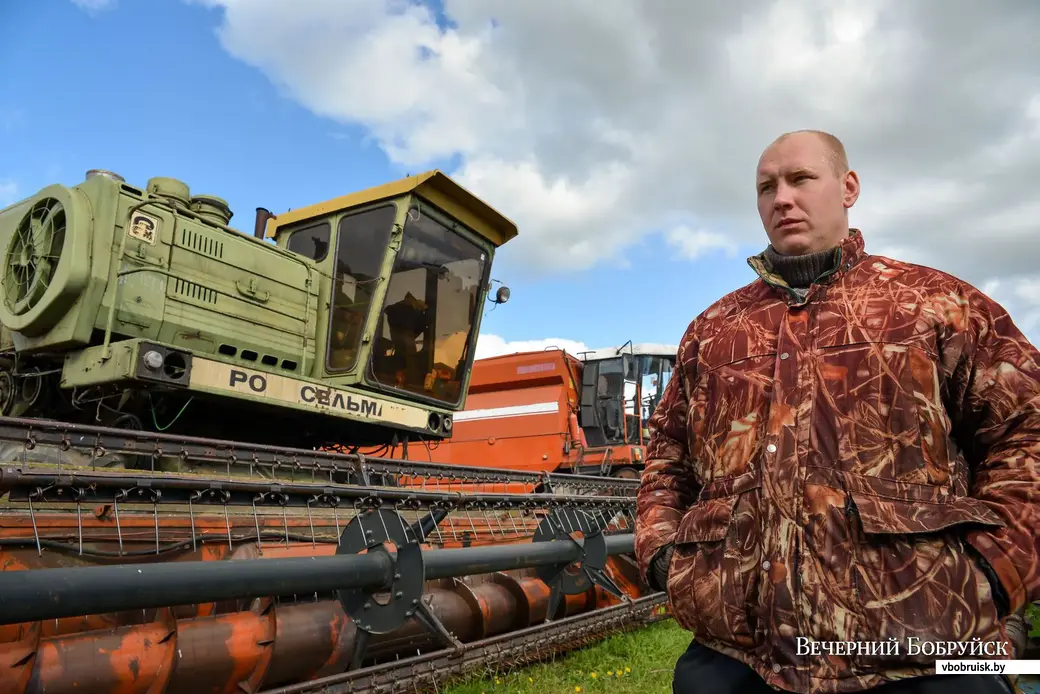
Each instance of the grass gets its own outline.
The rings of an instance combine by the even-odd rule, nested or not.
[[[612,636],[592,646],[551,660],[511,672],[491,673],[440,690],[442,694],[593,694],[608,692],[612,694],[671,694],[673,669],[676,661],[689,645],[693,634],[682,629],[670,618],[636,631]]]
[[[611,694],[671,694],[674,663],[690,644],[692,634],[682,629],[670,618],[640,630],[609,637],[593,646],[566,654],[546,662],[508,672],[488,673],[440,690],[440,694]],[[1040,637],[1040,604],[1032,604],[1027,610],[1031,638]]]

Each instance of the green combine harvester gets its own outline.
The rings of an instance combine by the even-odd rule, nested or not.
[[[0,412],[6,416],[46,416],[69,421],[309,447],[340,441],[367,447],[407,439],[438,440],[450,435],[453,413],[462,409],[495,250],[518,234],[515,225],[437,170],[275,216],[259,207],[253,236],[228,227],[232,213],[222,198],[192,194],[184,182],[158,176],[139,189],[112,173],[94,170],[73,188],[55,184],[0,212],[0,242],[3,246]],[[503,286],[493,300],[503,302],[509,295]]]

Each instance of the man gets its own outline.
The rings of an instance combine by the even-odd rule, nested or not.
[[[667,592],[675,619],[696,637],[675,667],[676,694],[768,691],[917,693],[1008,692],[1008,680],[994,675],[934,676],[935,659],[1006,659],[1012,656],[1005,621],[1040,596],[1036,530],[1040,525],[1040,356],[1000,306],[966,282],[932,269],[866,253],[862,232],[849,227],[847,213],[859,197],[859,180],[836,137],[811,130],[782,135],[762,153],[757,172],[758,207],[770,246],[749,261],[759,279],[719,300],[692,321],[679,346],[676,369],[651,420],[651,437],[639,496],[635,551],[646,580]],[[950,653],[950,642],[962,642],[966,650]]]

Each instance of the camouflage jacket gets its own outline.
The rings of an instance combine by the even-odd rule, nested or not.
[[[893,679],[933,673],[935,658],[1008,658],[1008,636],[978,555],[988,560],[1014,611],[1040,597],[1036,528],[1040,527],[1040,356],[1000,306],[968,284],[936,270],[865,253],[861,232],[853,229],[841,247],[836,270],[813,285],[804,299],[767,270],[760,256],[748,259],[760,278],[716,302],[693,321],[679,344],[676,367],[651,422],[651,436],[637,504],[636,553],[645,580],[655,556],[672,547],[666,587],[674,617],[703,643],[751,666],[772,686],[798,692],[857,691]],[[960,640],[967,652],[948,655],[934,649]]]

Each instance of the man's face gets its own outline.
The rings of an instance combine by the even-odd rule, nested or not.
[[[769,147],[760,158],[756,179],[759,214],[770,242],[777,252],[787,255],[800,255],[828,249],[839,244],[848,233],[847,209],[855,203],[859,193],[858,176],[851,171],[840,176],[829,159],[827,145],[813,133],[796,133]]]

